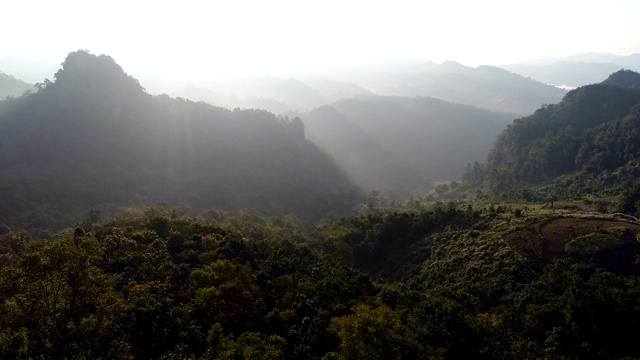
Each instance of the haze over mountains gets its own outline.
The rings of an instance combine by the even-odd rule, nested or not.
[[[147,1],[11,0],[0,3],[0,94],[0,360],[50,359],[169,360],[495,360],[532,359],[566,360],[640,359],[640,71],[640,0],[551,0],[519,1],[323,0]]]
[[[28,84],[21,80],[17,79],[10,75],[0,72],[0,100],[1,100],[7,97],[13,96],[13,97],[22,95],[25,91],[35,91],[35,86]]]
[[[570,88],[603,81],[610,74],[621,69],[640,70],[640,55],[618,56],[610,54],[587,53],[560,58],[547,58],[528,60],[498,67],[490,66],[469,67],[453,61],[446,61],[439,64],[418,58],[408,58],[360,66],[338,67],[314,73],[297,72],[284,76],[257,76],[227,77],[223,79],[207,79],[206,75],[197,80],[182,81],[175,79],[169,82],[144,76],[144,84],[151,93],[165,93],[228,108],[260,108],[278,114],[290,111],[306,111],[345,98],[378,95],[431,97],[495,111],[524,115],[531,113],[543,104],[558,102],[566,91],[548,85],[566,86]],[[0,62],[0,70],[15,76],[10,70],[15,70],[34,83],[42,81],[42,65],[13,64],[10,57]]]
[[[186,202],[194,206],[205,208],[237,209],[242,207],[261,208],[267,212],[294,212],[302,217],[319,218],[335,210],[339,213],[348,210],[358,193],[347,194],[355,186],[332,159],[305,138],[303,122],[299,119],[278,118],[263,110],[229,110],[166,96],[151,96],[111,58],[78,51],[68,56],[52,82],[48,82],[36,93],[0,102],[0,188],[3,200],[0,211],[4,223],[40,225],[70,212],[85,212],[92,208],[113,209],[139,196],[150,201]],[[33,216],[27,220],[23,217],[30,212]]]
[[[314,75],[301,73],[295,77],[281,78],[270,76],[230,79],[188,84],[173,93],[185,98],[231,109],[236,108],[262,109],[291,118],[299,117],[306,128],[300,136],[307,137],[334,158],[338,168],[354,182],[341,188],[357,186],[366,191],[381,190],[399,198],[418,195],[429,189],[433,181],[458,178],[467,164],[483,160],[495,138],[512,119],[531,113],[542,105],[558,102],[566,92],[500,68],[488,66],[470,67],[451,61],[439,64],[415,58],[354,68],[345,67]],[[615,59],[632,63],[633,57],[597,57],[592,60]],[[596,78],[599,74],[594,70],[588,75]],[[10,85],[3,85],[0,89],[10,90]],[[588,60],[584,56],[570,59]],[[599,70],[601,64],[590,64]],[[186,107],[205,106],[193,104]],[[563,63],[571,67],[575,63]],[[30,85],[21,82],[23,88]]]
[[[280,118],[261,110],[229,110],[165,95],[150,96],[109,57],[79,51],[68,56],[53,82],[44,82],[37,92],[0,102],[0,290],[0,354],[3,359],[42,358],[343,359],[628,359],[640,357],[635,335],[640,331],[638,300],[640,283],[640,73],[619,70],[602,82],[569,91],[559,103],[546,105],[507,126],[498,137],[484,164],[470,164],[461,184],[442,185],[452,190],[394,203],[373,192],[364,200],[352,183],[327,155],[305,138],[305,127],[299,118]],[[342,158],[371,156],[350,163],[369,166],[363,176],[399,183],[421,177],[433,153],[465,148],[507,115],[430,98],[380,97],[344,99],[300,115],[308,119],[308,130],[343,152]],[[66,231],[56,232],[67,212],[111,203],[128,205],[104,221],[95,209]],[[146,208],[126,200],[135,194],[213,208],[192,217],[186,209],[162,203]],[[552,207],[557,199],[565,203],[559,210]],[[318,220],[315,227],[297,219]],[[360,203],[359,214],[349,211]],[[376,163],[389,173],[377,172]],[[19,226],[31,231],[11,231]]]
[[[356,69],[343,69],[338,74],[342,79],[359,84],[382,95],[405,96],[427,96],[495,111],[516,114],[528,114],[543,104],[558,101],[565,92],[560,89],[540,83],[492,66],[469,67],[453,61],[446,61],[439,65],[432,62],[419,59],[408,59],[404,61],[392,62],[376,67],[363,67]]]
[[[546,85],[496,67],[484,66],[474,68],[450,61],[439,64],[419,59],[406,59],[401,61],[385,63],[375,66],[343,67],[315,74],[298,74],[293,77],[283,79],[270,76],[230,79],[220,82],[205,82],[189,84],[176,90],[166,89],[171,95],[209,102],[221,106],[232,108],[237,106],[242,107],[262,106],[268,110],[279,114],[282,110],[297,111],[305,111],[343,98],[362,97],[370,95],[407,96],[431,97],[500,112],[525,115],[532,112],[542,104],[556,102],[560,100],[565,91],[552,86]]]
[[[512,119],[512,115],[485,110],[432,98],[410,97],[377,96],[358,99],[345,99],[299,114],[305,123],[307,136],[334,157],[340,166],[350,173],[353,179],[366,190],[384,189],[394,192],[402,198],[411,195],[416,196],[428,189],[432,181],[458,178],[467,163],[483,160],[496,136]]]
[[[296,78],[292,77],[286,78],[279,78],[267,75],[262,77],[249,77],[207,82],[200,84],[189,84],[175,91],[168,91],[171,95],[183,97],[196,101],[204,101],[219,106],[230,108],[255,108],[264,109],[274,113],[279,114],[290,111],[299,111],[316,107],[344,98],[372,95],[373,92],[355,84],[331,80],[322,77],[307,75]]]
[[[278,98],[312,110],[284,112],[290,117],[279,118],[263,110],[229,110],[166,95],[151,96],[110,57],[80,51],[69,54],[53,81],[45,80],[36,93],[0,102],[0,162],[4,169],[1,179],[5,201],[2,210],[7,222],[20,223],[27,221],[20,215],[38,208],[48,216],[75,209],[110,208],[139,196],[151,201],[187,202],[195,206],[234,209],[249,206],[268,212],[293,211],[300,216],[314,218],[345,211],[360,195],[356,187],[366,191],[385,191],[398,200],[422,194],[430,188],[432,181],[457,178],[467,163],[481,160],[495,137],[514,116],[432,98],[381,96],[351,83],[306,76],[305,83],[296,79],[261,78],[234,89],[249,95],[269,94],[270,98],[248,97],[249,101],[270,105],[285,105],[272,98]],[[36,215],[29,221],[33,224],[47,222]],[[455,66],[460,71],[474,73],[474,69]]]
[[[637,336],[640,331],[640,116],[640,74],[630,70],[616,70],[603,81],[565,91],[495,67],[409,60],[377,67],[346,69],[338,76],[254,77],[239,81],[192,84],[182,89],[182,95],[233,108],[161,94],[151,95],[111,57],[80,50],[69,54],[54,77],[29,85],[10,76],[0,76],[0,89],[9,96],[0,102],[0,359],[135,359],[497,359],[638,359]],[[602,67],[594,63],[587,71],[595,79]],[[570,61],[553,65],[575,68]]]
[[[626,69],[636,71],[640,71],[640,54],[634,54],[627,56],[617,56],[612,54],[600,53],[586,53],[560,58],[550,58],[534,59],[515,64],[501,66],[508,70],[547,84],[566,85],[564,86],[575,87],[601,82],[605,80],[610,74],[622,69]]]

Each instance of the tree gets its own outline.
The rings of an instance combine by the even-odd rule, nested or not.
[[[219,322],[224,328],[238,332],[243,329],[248,329],[258,321],[264,306],[257,279],[249,265],[241,265],[226,259],[214,262],[192,272],[190,278],[192,286],[196,291],[196,301],[207,313],[211,315],[214,322]]]
[[[443,196],[450,190],[450,186],[447,184],[440,184],[435,187],[436,194],[441,197],[442,196]]]
[[[99,247],[94,238],[65,236],[50,244],[36,243],[29,243],[14,266],[22,278],[14,296],[5,302],[13,305],[4,309],[14,312],[10,314],[4,313],[10,323],[6,324],[15,329],[25,327],[29,329],[28,337],[36,341],[29,354],[48,358],[79,357],[98,358],[110,353],[110,343],[115,339],[120,328],[125,324],[126,308],[122,296],[114,291],[112,278],[95,265],[101,256]]]
[[[358,304],[352,310],[354,314],[332,319],[329,329],[340,339],[340,359],[396,359],[413,357],[417,345],[411,340],[411,336],[407,328],[403,325],[398,316],[393,310],[385,305],[373,308],[363,304]]]

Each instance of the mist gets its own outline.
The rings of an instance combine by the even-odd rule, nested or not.
[[[0,18],[0,231],[0,359],[640,359],[637,337],[640,329],[640,97],[640,2],[631,0],[449,1],[337,1],[122,1],[5,1]]]

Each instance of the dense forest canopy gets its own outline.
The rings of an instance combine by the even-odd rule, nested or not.
[[[0,234],[0,356],[4,359],[51,358],[248,359],[499,359],[532,358],[573,359],[632,358],[640,355],[633,339],[638,330],[640,280],[638,267],[640,224],[616,217],[550,217],[551,213],[490,207],[459,209],[453,204],[429,208],[418,204],[390,211],[380,208],[363,215],[328,221],[311,230],[292,216],[265,217],[253,212],[209,212],[196,218],[186,216],[183,207],[122,208],[114,218],[102,222],[95,216],[49,240],[33,238],[25,232]]]
[[[463,178],[468,183],[480,184],[484,181],[485,186],[491,193],[512,196],[524,186],[533,186],[553,197],[573,198],[589,194],[604,194],[618,196],[637,181],[640,154],[637,150],[640,96],[640,74],[627,70],[620,70],[599,84],[588,85],[569,92],[560,103],[542,107],[530,116],[515,120],[497,139],[483,167],[469,168]]]

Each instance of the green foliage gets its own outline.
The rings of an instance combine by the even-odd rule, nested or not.
[[[403,213],[393,212],[388,214],[378,213],[372,213],[364,216],[340,219],[333,225],[323,227],[321,231],[328,237],[335,239],[333,243],[347,245],[352,251],[353,260],[355,264],[373,276],[395,279],[404,275],[403,271],[415,271],[415,269],[402,269],[403,265],[407,263],[416,263],[424,253],[417,253],[413,250],[431,246],[423,241],[429,233],[447,226],[462,226],[474,221],[473,216],[468,217],[452,203],[445,208],[437,207],[433,211],[425,210],[413,213]]]
[[[624,69],[610,75],[603,83],[604,84],[612,85],[630,88],[636,88],[640,87],[640,74],[630,70],[624,70]]]
[[[222,327],[217,323],[209,332],[208,342],[210,347],[205,358],[212,359],[243,359],[260,360],[281,359],[285,358],[286,341],[282,337],[275,335],[267,335],[255,332],[248,332],[242,333],[235,341],[230,337],[225,337],[222,333]]]
[[[629,189],[623,194],[621,202],[618,210],[623,213],[633,215],[637,217],[640,215],[640,183],[636,183],[631,189]]]
[[[568,93],[559,104],[543,106],[531,116],[515,120],[497,139],[483,167],[475,170],[468,168],[463,179],[468,187],[477,186],[477,178],[483,178],[485,187],[493,194],[512,200],[524,199],[531,202],[532,196],[517,195],[518,189],[532,187],[534,197],[544,197],[552,193],[561,198],[576,198],[588,194],[619,195],[633,184],[638,175],[637,165],[640,161],[640,153],[637,146],[640,127],[640,110],[636,107],[640,102],[640,89],[632,78],[637,78],[638,74],[622,71],[612,75],[606,82],[579,88]]]
[[[529,117],[515,121],[500,137],[486,164],[469,164],[462,180],[434,188],[439,196],[453,199],[446,203],[416,198],[401,204],[374,190],[356,216],[326,219],[314,228],[305,221],[344,213],[364,198],[326,156],[305,139],[301,120],[281,119],[259,110],[229,111],[199,103],[148,94],[110,58],[81,51],[69,55],[53,82],[44,82],[36,93],[0,102],[0,219],[0,358],[131,359],[135,358],[176,359],[599,359],[640,357],[634,338],[640,331],[640,266],[639,223],[631,216],[639,213],[640,109],[630,110],[640,99],[636,75],[625,72],[613,75],[606,83],[571,91],[560,104],[545,106]],[[451,198],[466,191],[467,199],[487,199],[487,194],[521,202],[546,201],[559,207],[559,199],[594,193],[614,196],[624,193],[619,210],[629,215],[557,217],[558,209],[539,210],[505,203],[478,204]],[[135,202],[102,221],[97,206],[113,207],[134,198]],[[188,200],[193,207],[161,204],[144,208],[138,195],[174,203]],[[590,198],[588,205],[606,208],[613,198]],[[218,208],[194,217],[197,208]],[[25,226],[38,232],[11,231]],[[74,226],[56,233],[65,223]]]
[[[260,298],[260,289],[251,267],[247,265],[242,266],[227,259],[208,264],[191,272],[190,277],[192,288],[196,290],[195,299],[198,304],[207,313],[211,315],[216,323],[220,323],[223,327],[238,331],[242,329],[252,328],[253,321],[258,318],[264,310]]]
[[[10,330],[3,330],[0,334],[0,357],[7,360],[12,359],[18,360],[19,359],[27,359],[28,343],[26,329],[24,328],[15,333]]]
[[[423,346],[423,351],[427,352],[427,358],[446,359],[480,358],[485,357],[486,348],[494,347],[493,351],[497,352],[496,345],[487,340],[492,330],[489,326],[484,326],[484,321],[482,317],[478,316],[472,299],[467,298],[465,293],[447,293],[440,291],[431,291],[410,302],[412,306],[407,306],[405,317],[413,330],[412,337]]]
[[[408,358],[417,346],[411,342],[411,337],[408,328],[404,326],[395,312],[386,306],[382,306],[374,308],[361,304],[352,308],[353,314],[333,319],[329,328],[340,340],[340,359],[391,359]]]
[[[459,209],[451,203],[412,212],[372,212],[356,217],[327,220],[313,230],[292,216],[266,217],[254,211],[213,212],[197,217],[188,216],[184,209],[160,205],[145,209],[130,208],[108,221],[90,224],[77,233],[70,229],[47,240],[33,240],[26,232],[0,234],[0,354],[4,358],[301,359],[371,358],[390,359],[484,359],[549,358],[592,359],[640,356],[632,337],[639,329],[637,299],[640,294],[636,224],[613,218],[598,223],[618,222],[588,236],[577,236],[566,244],[567,254],[545,262],[521,252],[507,235],[530,228],[545,217],[529,209],[526,216],[516,217],[507,205],[483,209]]]
[[[637,357],[637,349],[634,344],[633,335],[637,328],[638,309],[633,303],[638,290],[637,285],[637,278],[627,279],[605,271],[574,265],[566,261],[560,261],[547,267],[541,277],[520,293],[519,306],[508,311],[517,310],[512,319],[516,331],[525,330],[527,335],[549,356],[586,359],[633,357]]]
[[[118,330],[126,323],[126,305],[121,295],[112,289],[111,276],[97,267],[100,251],[98,243],[93,239],[85,237],[74,237],[64,236],[49,244],[28,242],[15,260],[4,266],[2,270],[19,276],[20,282],[14,284],[10,292],[5,294],[3,311],[4,325],[14,329],[27,328],[27,337],[37,339],[37,344],[29,349],[32,355],[40,354],[46,357],[57,357],[53,354],[64,353],[79,357],[93,357],[108,353],[111,340],[117,339]]]
[[[618,249],[629,242],[621,236],[616,234],[612,234],[608,232],[599,232],[597,233],[591,233],[577,237],[566,243],[565,249],[569,254],[581,257],[588,257],[596,255],[606,251]]]

